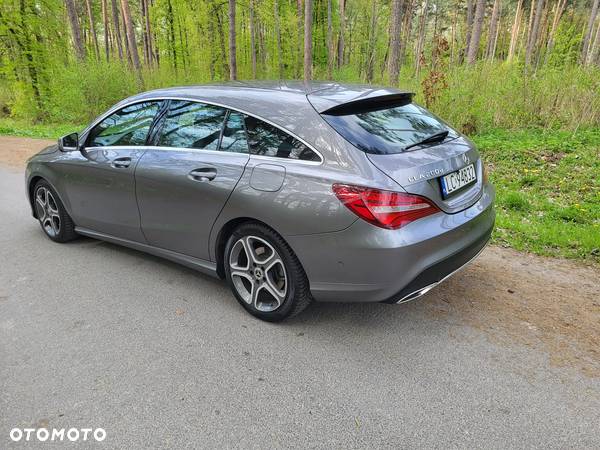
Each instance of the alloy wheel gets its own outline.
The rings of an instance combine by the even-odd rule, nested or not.
[[[285,299],[288,288],[288,281],[285,266],[281,257],[274,247],[265,240],[256,236],[243,236],[235,242],[231,249],[229,260],[230,273],[232,282],[237,292],[247,304],[252,305],[257,311],[268,312],[274,311],[280,307]]]
[[[43,186],[42,186],[37,189],[35,196],[35,202],[37,215],[42,226],[45,231],[49,236],[54,237],[58,236],[60,232],[61,221],[57,203],[53,195],[50,190]]]

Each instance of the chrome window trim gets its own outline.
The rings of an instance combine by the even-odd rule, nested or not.
[[[313,165],[322,165],[324,161],[323,155],[310,144],[292,132],[276,124],[269,120],[263,118],[258,115],[245,110],[219,103],[190,97],[164,96],[159,96],[133,100],[127,103],[117,104],[90,124],[81,134],[88,138],[88,134],[94,127],[116,111],[138,103],[157,101],[176,100],[195,102],[220,107],[248,115],[269,124],[296,139],[318,155],[321,161],[314,161],[276,157],[261,155],[252,155],[249,151],[247,154],[256,158],[282,162],[289,162]],[[179,151],[214,152],[219,154],[226,153],[246,154],[237,152],[228,152],[216,150],[208,150],[188,148],[172,147],[148,146],[120,146],[88,147],[91,148],[120,148],[143,147],[149,149],[159,149],[169,151]]]

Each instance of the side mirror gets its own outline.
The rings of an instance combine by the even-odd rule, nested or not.
[[[64,152],[73,151],[77,150],[79,147],[78,133],[72,133],[62,137],[58,139],[58,146],[60,150]]]

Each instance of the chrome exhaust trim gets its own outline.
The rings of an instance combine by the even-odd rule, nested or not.
[[[476,259],[483,251],[487,246],[487,242],[482,249],[474,256],[468,261],[457,269],[447,275],[437,282],[431,284],[417,290],[405,296],[396,302],[396,304],[406,303],[415,299],[425,294],[435,287],[449,278],[464,268]]]

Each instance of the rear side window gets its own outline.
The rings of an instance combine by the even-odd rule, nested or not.
[[[141,146],[145,145],[150,126],[154,118],[160,107],[161,102],[157,101],[151,102],[143,102],[128,106],[110,115],[94,127],[90,133],[87,143],[87,147],[120,146]]]
[[[368,153],[381,154],[390,154],[403,152],[406,148],[414,145],[431,136],[444,131],[448,131],[448,138],[454,138],[458,136],[451,128],[425,109],[413,103],[409,103],[393,107],[359,113],[340,115],[331,115],[323,114],[322,116],[335,130],[356,147]]]
[[[320,157],[305,145],[287,133],[269,124],[251,116],[246,116],[245,119],[246,128],[251,154],[291,159],[309,161],[320,161]]]
[[[184,101],[171,101],[169,109],[163,121],[157,142],[157,146],[200,149],[217,150],[223,124],[226,114],[226,110],[216,106],[201,103]]]
[[[241,153],[248,153],[248,144],[244,124],[244,116],[238,112],[230,111],[223,131],[220,148],[221,151]]]

